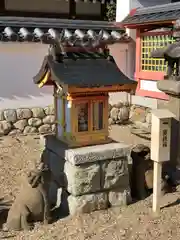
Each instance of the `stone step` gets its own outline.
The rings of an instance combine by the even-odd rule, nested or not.
[[[137,128],[142,129],[142,130],[150,133],[151,131],[151,125],[148,123],[146,122],[136,121],[134,122],[133,123],[134,127]]]
[[[133,124],[131,127],[131,133],[140,137],[146,139],[150,140],[151,136],[151,132],[150,125],[146,123],[138,122],[137,124]]]

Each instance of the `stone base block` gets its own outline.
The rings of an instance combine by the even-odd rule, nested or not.
[[[69,195],[68,202],[70,214],[74,214],[76,212],[82,212],[86,213],[102,209],[106,209],[109,205],[116,206],[127,205],[129,201],[129,181],[128,160],[130,153],[130,146],[120,143],[113,143],[77,148],[69,148],[63,143],[59,141],[52,136],[48,137],[45,137],[43,141],[45,145],[46,153],[45,155],[52,171],[56,179],[64,183],[62,184],[65,188]],[[49,195],[54,198],[58,187],[54,187]],[[64,180],[60,177],[64,175]],[[117,189],[119,190],[112,190]]]
[[[88,193],[95,192],[99,191],[101,188],[100,184],[101,180],[100,165],[97,163],[88,164],[84,164],[79,166],[75,166],[70,163],[67,161],[66,160],[64,171],[67,181],[67,191],[71,194],[75,196],[76,196]]]
[[[89,213],[98,210],[103,210],[108,208],[108,194],[106,193],[97,193],[95,194],[88,194],[81,196],[77,196],[77,197],[70,195],[68,198],[69,211],[70,215],[72,215],[76,213]]]
[[[128,165],[128,161],[127,156],[122,157],[124,158],[118,158],[113,160],[107,160],[102,163],[101,164],[101,189],[103,190],[107,190],[111,189],[118,188],[126,189],[129,185],[129,180]]]
[[[80,165],[88,163],[96,162],[105,160],[110,159],[114,159],[121,158],[130,154],[130,146],[122,143],[113,143],[97,145],[90,146],[84,147],[73,148],[69,148],[67,145],[56,139],[54,135],[43,135],[40,137],[42,146],[47,148],[48,149],[52,152],[70,162],[71,164],[76,165]]]
[[[125,206],[131,203],[132,202],[130,190],[128,189],[124,190],[120,189],[114,189],[116,190],[111,190],[109,193],[109,203],[111,207],[116,207]]]
[[[104,191],[116,188],[125,189],[129,188],[129,183],[128,162],[127,157],[118,159],[102,161],[100,162],[83,164],[78,166],[73,165],[67,161],[65,162],[64,173],[66,178],[67,186],[67,191],[74,196],[79,196],[96,192]]]

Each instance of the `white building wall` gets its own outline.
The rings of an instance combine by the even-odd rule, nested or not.
[[[53,103],[53,88],[50,86],[44,87],[40,89],[33,82],[33,78],[38,72],[40,68],[45,55],[47,54],[48,49],[48,45],[37,43],[0,43],[0,80],[1,84],[0,89],[0,109],[24,107],[42,106],[43,107],[49,105]]]

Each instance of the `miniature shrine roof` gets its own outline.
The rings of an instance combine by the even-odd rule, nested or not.
[[[107,56],[106,54],[97,52],[91,52],[85,51],[87,52],[69,52],[65,53],[64,57],[58,62],[53,60],[53,57],[50,55],[46,56],[39,72],[34,78],[34,84],[40,84],[43,78],[49,70],[50,72],[50,79],[56,82],[60,85],[66,85],[78,87],[85,87],[85,88],[110,86],[119,84],[120,85],[128,84],[132,84],[135,89],[137,82],[130,79],[121,72],[117,66],[114,60],[111,56]]]
[[[171,22],[177,20],[179,17],[180,19],[180,2],[176,2],[178,3],[172,3],[160,5],[158,5],[150,7],[145,7],[141,8],[133,9],[130,13],[122,22],[123,26],[129,27],[130,28],[134,26],[149,24],[153,24],[163,22]]]
[[[41,18],[5,17],[0,16],[0,41],[18,41],[22,42],[25,41],[36,42],[40,42],[49,44],[52,43],[54,38],[60,38],[63,42],[69,41],[70,38],[74,40],[83,38],[90,39],[94,38],[98,39],[101,36],[104,40],[116,42],[117,41],[127,41],[130,39],[124,35],[125,29],[116,26],[111,22],[80,20],[57,19],[47,18]]]

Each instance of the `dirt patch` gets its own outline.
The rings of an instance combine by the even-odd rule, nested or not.
[[[90,214],[86,214],[79,216],[67,217],[47,226],[36,224],[34,231],[28,232],[23,231],[18,233],[10,232],[8,233],[0,231],[0,239],[27,240],[47,240],[51,239],[64,240],[97,240],[101,239],[106,240],[121,240],[126,239],[139,240],[143,239],[150,240],[154,239],[158,240],[179,239],[180,235],[180,208],[178,199],[180,192],[178,192],[165,195],[162,199],[161,203],[162,207],[170,204],[170,206],[162,209],[160,216],[154,216],[151,211],[151,203],[152,197],[124,208],[115,208],[104,211],[95,212]],[[35,161],[39,159],[42,150],[39,141],[38,136],[13,137],[4,137],[0,139],[0,196],[9,196],[10,199],[14,199],[15,194],[19,191],[19,187],[21,182],[21,177],[30,168],[34,166]],[[111,133],[114,139],[128,143],[133,145],[137,143],[150,143],[130,134],[129,126],[120,127],[116,126],[112,128]]]

